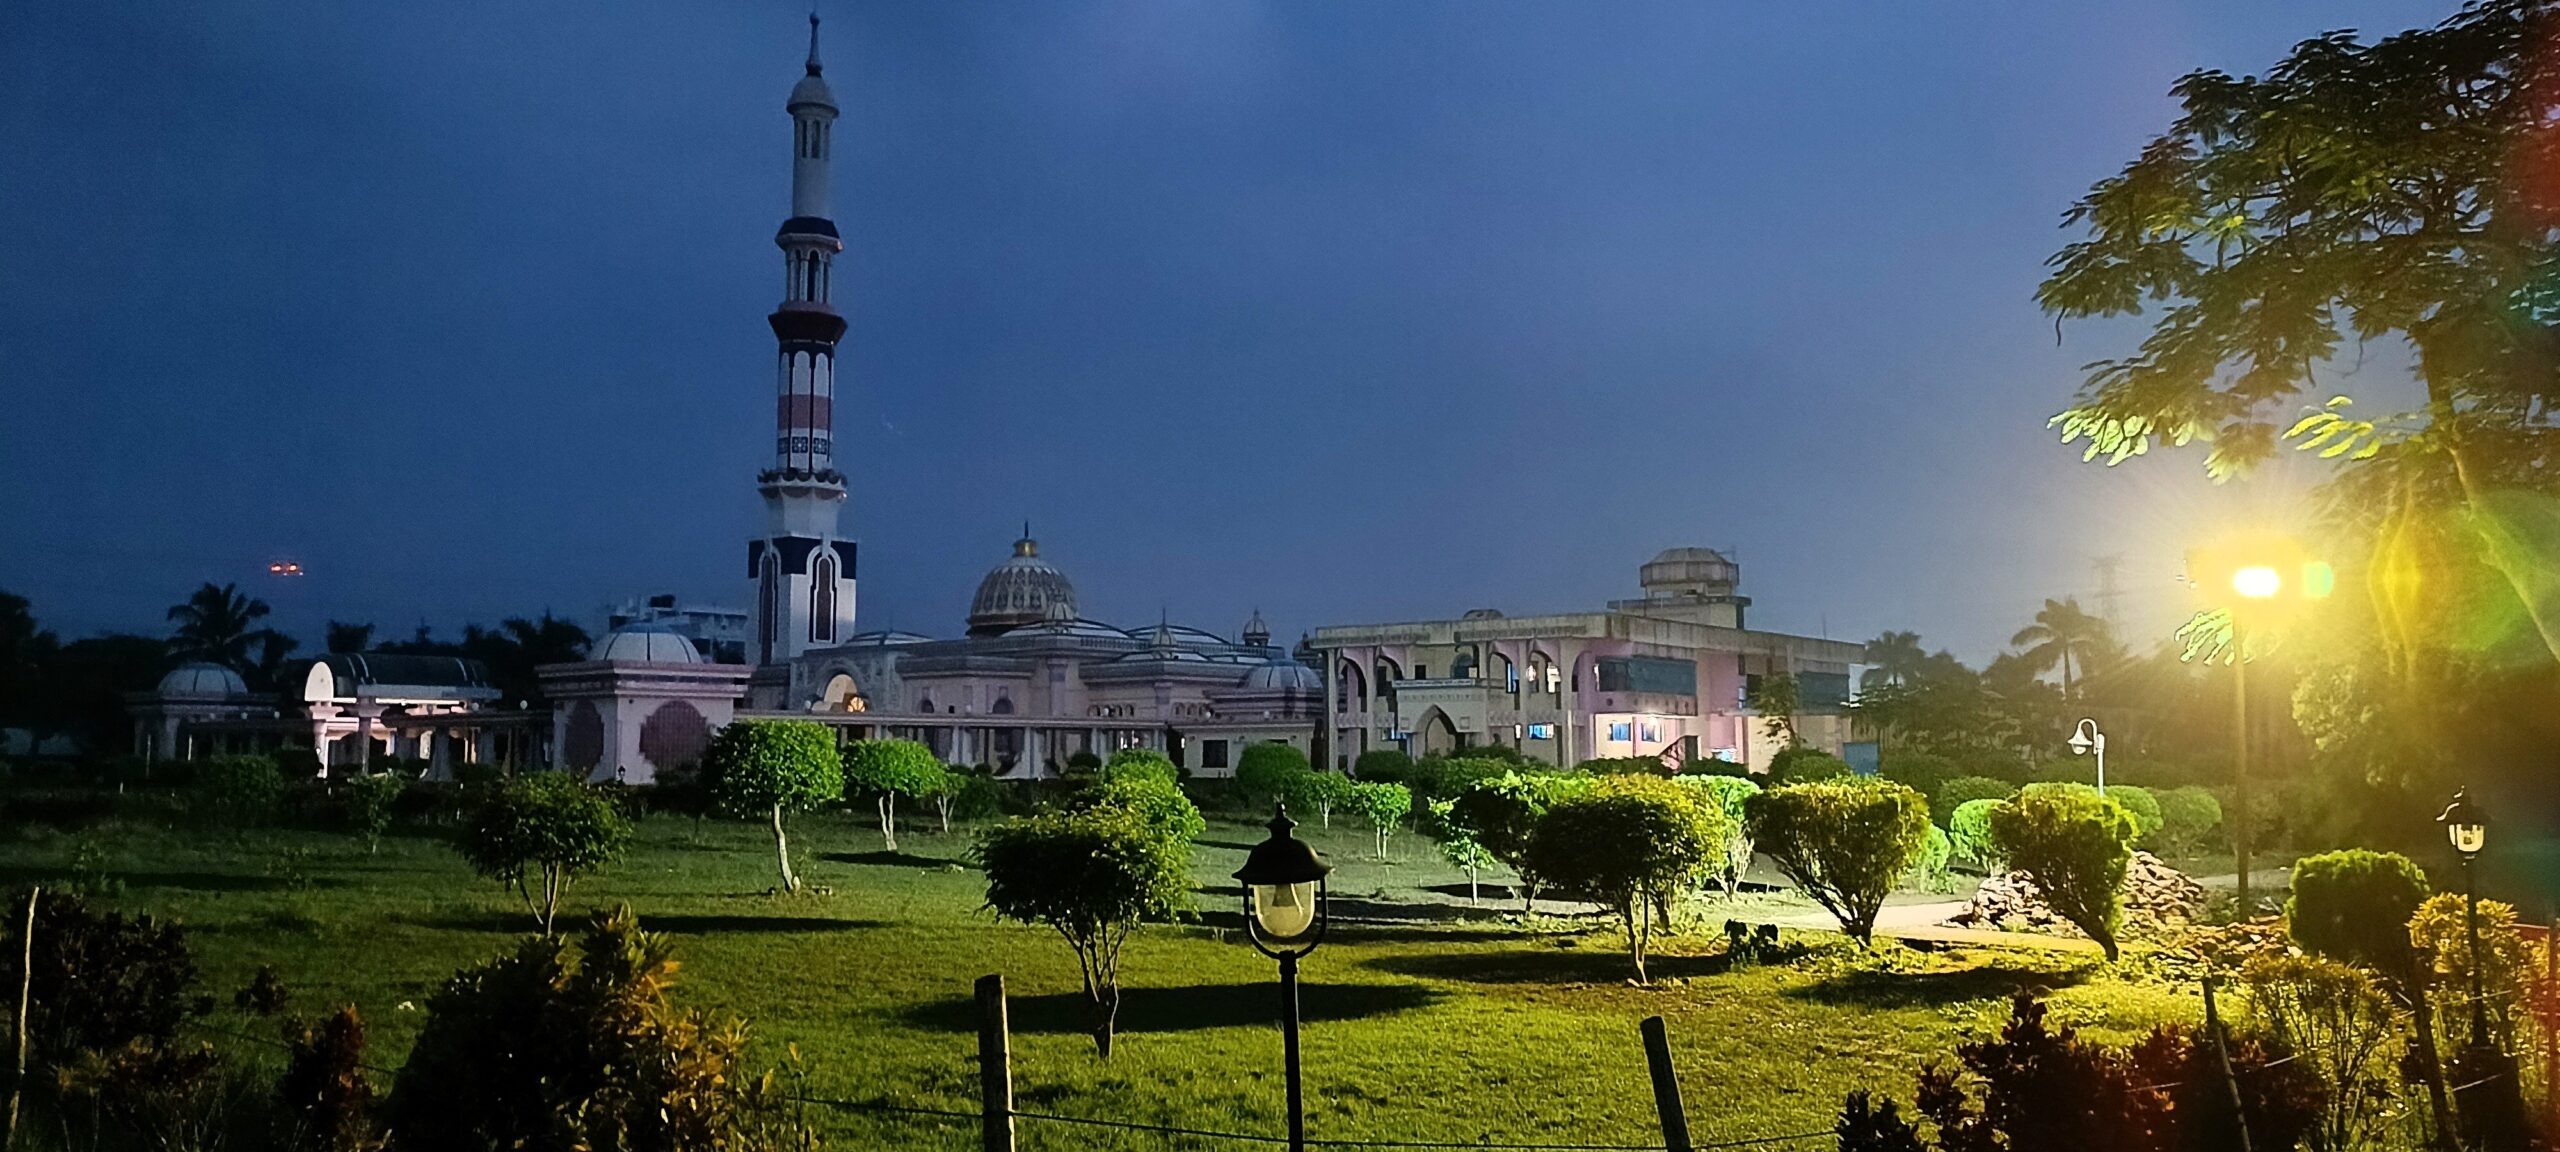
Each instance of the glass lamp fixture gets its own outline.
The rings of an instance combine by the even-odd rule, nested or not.
[[[2466,859],[2479,853],[2485,847],[2486,829],[2486,815],[2468,800],[2467,788],[2457,791],[2452,803],[2445,808],[2437,820],[2444,827],[2452,847]]]

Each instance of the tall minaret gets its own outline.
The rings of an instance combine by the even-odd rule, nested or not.
[[[785,297],[768,319],[778,342],[776,460],[757,479],[768,513],[765,535],[749,542],[749,575],[757,584],[757,664],[780,664],[810,648],[835,644],[851,634],[855,611],[855,544],[839,535],[839,515],[846,496],[842,474],[833,466],[833,405],[836,345],[847,325],[830,302],[832,263],[843,247],[827,206],[833,125],[839,111],[824,80],[818,50],[818,18],[812,13],[806,73],[791,92],[787,107],[795,127],[791,214],[775,238],[785,257]]]

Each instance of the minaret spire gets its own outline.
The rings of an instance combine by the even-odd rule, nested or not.
[[[822,65],[819,53],[819,28],[820,18],[814,10],[809,14],[810,34],[810,47],[806,66],[806,74],[810,76],[822,76]]]

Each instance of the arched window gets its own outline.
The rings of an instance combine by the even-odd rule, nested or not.
[[[759,643],[760,663],[773,663],[779,636],[779,583],[776,557],[769,553],[762,558],[759,577]]]
[[[810,598],[810,637],[812,641],[832,643],[836,633],[836,563],[833,557],[821,555],[813,565]]]

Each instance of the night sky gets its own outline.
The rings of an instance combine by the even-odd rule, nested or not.
[[[2126,350],[2133,326],[2052,326],[2030,297],[2070,201],[2169,123],[2171,82],[2198,65],[2254,72],[2323,28],[2394,30],[2440,19],[2449,3],[2070,3],[1043,3],[824,3],[826,73],[840,103],[834,214],[845,236],[837,441],[861,552],[861,625],[956,635],[971,590],[1027,519],[1096,618],[1234,630],[1258,605],[1284,640],[1319,624],[1580,608],[1634,593],[1635,566],[1672,544],[1738,549],[1755,625],[1856,639],[1903,627],[1979,661],[2048,596],[2093,592],[2092,556],[2124,553],[2127,612],[2147,637],[2178,613],[2178,545],[2250,493],[2209,489],[2193,456],[2102,473],[2044,430],[2089,360]],[[782,106],[805,53],[805,8],[785,3],[26,3],[0,4],[0,579],[58,633],[162,629],[161,611],[203,580],[242,582],[313,650],[324,618],[375,621],[389,634],[545,610],[598,622],[607,603],[658,590],[746,606],[741,542],[761,523],[752,477],[771,455],[773,337],[792,133]],[[2399,387],[2373,368],[2340,387]]]

